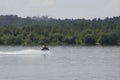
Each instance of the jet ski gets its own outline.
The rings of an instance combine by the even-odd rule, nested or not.
[[[50,49],[46,46],[44,46],[44,48],[43,46],[41,50],[48,50]]]

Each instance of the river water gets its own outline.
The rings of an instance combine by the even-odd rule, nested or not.
[[[50,51],[41,51],[40,48],[42,47],[19,47],[1,46],[0,49],[0,80],[120,80],[120,47],[115,46],[113,47],[95,47],[97,46],[90,47],[82,47],[84,46],[78,47],[71,47],[73,46],[67,47],[59,47],[61,46],[55,47],[50,47]]]

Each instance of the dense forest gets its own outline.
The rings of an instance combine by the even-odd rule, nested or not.
[[[27,17],[25,18],[19,17],[16,15],[1,15],[0,18],[0,45],[16,45],[33,46],[37,46],[45,44],[50,45],[120,45],[120,15],[119,17],[115,17],[102,19],[91,19],[93,20],[85,19],[58,19],[50,18],[46,16],[39,17],[33,16],[35,17]]]

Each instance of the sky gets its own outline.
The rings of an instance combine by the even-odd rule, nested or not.
[[[11,15],[9,14],[17,15],[21,17],[25,17],[30,16],[30,17],[35,16],[46,16],[54,18],[59,18],[63,19],[67,18],[72,19],[83,18],[87,19],[100,18],[111,17],[116,16],[120,16],[120,0],[0,0],[0,15]]]

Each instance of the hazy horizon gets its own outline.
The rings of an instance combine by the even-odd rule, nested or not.
[[[66,19],[66,18],[70,19],[74,19],[83,18],[88,19],[99,18],[103,19],[107,17],[109,17],[120,16],[120,9],[119,11],[120,5],[119,6],[120,0],[89,0],[91,1],[85,0],[43,0],[45,1],[39,0],[10,0],[12,1],[6,0],[0,0],[0,15],[17,15],[21,17],[25,17],[30,16],[30,17],[37,16],[46,16],[54,18]]]

